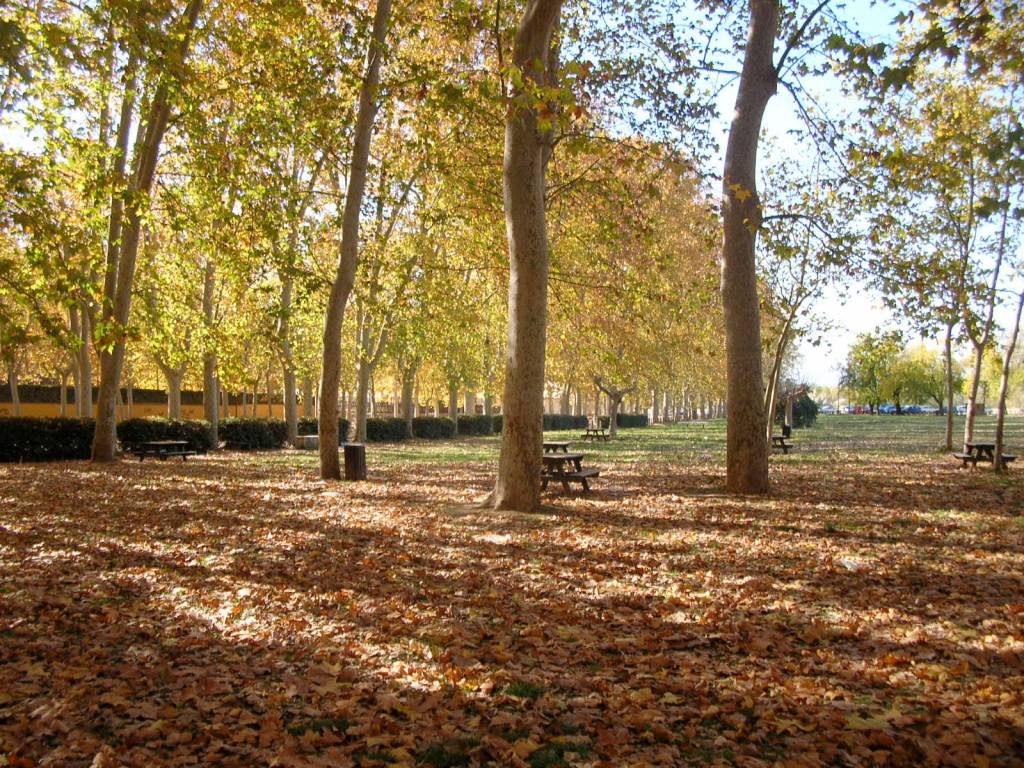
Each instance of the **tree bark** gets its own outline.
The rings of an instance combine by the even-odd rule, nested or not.
[[[342,234],[339,258],[326,312],[323,340],[323,363],[319,404],[319,452],[321,477],[325,479],[341,479],[341,472],[338,454],[338,400],[341,372],[341,337],[345,308],[354,283],[358,255],[360,214],[364,195],[370,146],[377,109],[377,95],[381,64],[391,11],[391,0],[377,0],[371,38],[368,47],[364,78],[361,85],[342,224]]]
[[[448,407],[449,417],[454,423],[456,436],[459,432],[458,396],[458,390],[457,383],[450,382],[448,392]]]
[[[777,75],[773,60],[773,49],[778,28],[779,9],[776,0],[750,0],[750,25],[737,97],[726,150],[723,177],[723,215],[722,276],[721,284],[726,336],[728,417],[727,422],[727,489],[739,493],[766,493],[769,487],[761,357],[760,315],[755,263],[756,232],[761,222],[760,202],[756,189],[756,164],[760,131],[765,107],[777,89]]]
[[[212,337],[216,320],[215,316],[214,295],[216,283],[215,265],[208,259],[204,268],[203,307],[204,323],[207,331],[206,346],[203,359],[203,392],[204,416],[209,425],[211,444],[215,449],[219,446],[218,421],[219,383],[217,379],[217,356]]]
[[[140,125],[140,138],[134,164],[135,172],[123,195],[114,196],[123,206],[127,226],[121,234],[108,242],[108,268],[105,284],[103,309],[105,324],[113,327],[113,348],[101,353],[101,379],[92,452],[93,462],[113,461],[116,454],[116,399],[119,392],[126,345],[126,329],[129,318],[135,269],[144,213],[142,206],[152,190],[160,148],[170,114],[171,78],[180,76],[177,67],[170,67],[163,73],[152,99],[144,126]],[[201,0],[189,0],[183,19],[183,35],[174,59],[180,64],[185,59],[202,4]],[[112,249],[116,263],[116,271],[109,259]],[[112,205],[111,232],[113,236],[114,209]]]
[[[70,374],[68,370],[61,371],[59,399],[59,413],[62,418],[67,417],[67,407],[68,403],[67,398],[67,387],[68,379]]]
[[[946,403],[944,449],[951,452],[953,448],[953,400],[954,394],[953,375],[952,338],[954,323],[947,323],[944,344],[945,382]]]
[[[7,373],[12,405],[12,409],[14,417],[21,417],[21,407],[19,389],[19,370],[20,366],[17,360],[8,360],[6,364]]]
[[[532,511],[539,508],[541,460],[543,437],[544,375],[547,288],[549,265],[545,210],[545,175],[550,146],[546,135],[540,131],[537,114],[531,104],[509,109],[506,120],[503,177],[503,197],[510,258],[506,379],[502,402],[503,424],[497,480],[489,502],[496,508]],[[560,16],[561,0],[527,0],[514,41],[513,63],[522,73],[525,81],[542,85],[552,84],[554,77],[553,37]]]
[[[313,392],[313,384],[312,379],[308,376],[304,376],[302,384],[302,402],[303,418],[308,419],[312,419],[314,415],[313,402],[314,397]]]
[[[1013,356],[1016,346],[1024,305],[1024,290],[1019,295],[1015,321],[1012,326],[1011,334],[1005,350],[1001,374],[996,427],[995,434],[995,448],[993,465],[995,472],[1002,472],[1006,470],[1006,466],[1002,459],[1004,447],[1004,428],[1007,396],[1009,388],[1009,379]]]
[[[281,316],[278,328],[279,341],[281,350],[282,373],[283,381],[284,417],[286,424],[286,437],[288,445],[294,445],[298,434],[297,429],[298,414],[297,403],[297,383],[293,357],[290,333],[290,318],[294,285],[294,279],[290,270],[282,283],[281,298]],[[289,242],[289,253],[294,253],[294,244]]]
[[[181,384],[184,373],[184,367],[174,368],[159,362],[157,363],[165,377],[167,384],[167,391],[168,405],[167,416],[171,419],[181,419]]]
[[[415,417],[415,384],[416,374],[418,363],[411,363],[401,367],[401,391],[402,417],[406,423],[407,432],[410,437],[413,433],[413,420]]]

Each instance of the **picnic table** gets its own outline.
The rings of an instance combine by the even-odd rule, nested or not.
[[[600,439],[605,441],[609,441],[609,436],[606,430],[600,427],[588,427],[585,429],[585,433],[581,435],[581,439],[586,440],[591,440],[595,441]]]
[[[571,441],[549,441],[545,440],[543,443],[543,452],[557,452],[559,451],[567,453]]]
[[[184,462],[189,455],[196,455],[196,451],[190,448],[190,442],[182,440],[157,440],[137,443],[131,451],[139,457],[140,462],[147,456],[154,456],[164,460],[172,456],[180,456]]]
[[[979,461],[990,463],[994,462],[995,443],[987,442],[964,442],[964,453],[954,453],[953,456],[962,462],[962,467],[966,467],[970,463],[974,468]],[[1013,455],[1003,454],[1002,459],[1004,465],[1013,462],[1017,457]]]
[[[553,480],[560,482],[566,492],[570,491],[569,482],[581,482],[585,493],[589,491],[589,478],[600,476],[596,468],[583,469],[582,465],[583,453],[552,452],[543,454],[542,485],[542,490],[546,489],[549,482]]]
[[[786,441],[786,435],[772,435],[772,440],[773,446],[781,449],[784,454],[788,454],[789,450],[793,447],[792,443]]]

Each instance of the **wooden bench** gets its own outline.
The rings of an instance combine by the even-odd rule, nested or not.
[[[975,467],[979,461],[989,463],[993,460],[991,456],[975,452],[969,453],[953,453],[954,458],[962,462],[961,467],[964,468],[970,463],[972,467]],[[1002,454],[1002,463],[1006,465],[1015,461],[1017,457],[1014,455]]]
[[[562,483],[564,490],[569,491],[569,482],[579,482],[582,486],[585,492],[590,492],[589,478],[599,477],[600,473],[598,469],[594,468],[587,468],[569,472],[559,475],[546,473],[542,473],[542,490],[546,489],[549,481],[556,480]]]
[[[151,441],[139,443],[131,448],[130,452],[138,456],[140,463],[147,456],[154,456],[166,461],[169,457],[180,456],[184,463],[188,456],[198,454],[196,450],[192,449],[187,441],[178,441],[168,440],[166,441]]]
[[[783,454],[787,454],[793,446],[793,444],[786,441],[786,437],[782,435],[773,435],[772,440],[773,446],[782,449]]]

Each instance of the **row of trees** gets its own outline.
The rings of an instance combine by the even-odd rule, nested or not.
[[[980,106],[982,131],[956,125],[957,146],[935,144],[950,131],[930,128],[908,149],[913,126],[942,118],[940,77],[926,62],[939,37],[906,19],[906,41],[893,52],[844,40],[842,21],[826,2],[782,8],[775,0],[750,0],[748,5],[688,3],[578,4],[560,0],[376,3],[371,8],[314,0],[126,1],[83,6],[43,3],[5,9],[1,121],[25,139],[2,150],[0,350],[13,383],[23,370],[73,377],[83,413],[99,368],[95,460],[113,458],[115,403],[124,378],[159,370],[172,394],[201,375],[208,417],[215,426],[222,389],[245,393],[279,379],[289,430],[294,432],[298,402],[318,397],[323,477],[338,477],[337,408],[351,391],[360,430],[371,394],[384,380],[408,409],[423,396],[456,399],[465,388],[500,402],[506,418],[493,505],[531,510],[537,506],[544,389],[579,393],[596,387],[616,406],[631,393],[728,402],[727,483],[733,491],[767,489],[767,426],[793,339],[816,332],[807,309],[840,269],[858,268],[926,325],[941,321],[984,349],[994,336],[993,307],[1014,251],[1016,186],[1008,172],[1021,157],[1011,122],[1016,96],[1003,27],[936,6],[927,27],[959,35],[971,24],[970,70],[953,68]],[[808,123],[802,141],[819,149],[812,169],[797,163],[757,174],[763,113],[779,87],[795,98]],[[846,64],[859,95],[871,103],[867,133],[847,152],[838,148],[842,127],[815,106],[801,84],[838,62]],[[737,78],[737,99],[724,156],[721,220],[704,183],[715,88],[707,74]],[[950,202],[969,168],[972,194],[942,232],[958,250],[918,246],[943,228],[920,223]],[[945,151],[965,164],[950,171],[923,163]],[[850,216],[854,199],[870,202],[861,216]],[[857,231],[873,233],[867,249]]]

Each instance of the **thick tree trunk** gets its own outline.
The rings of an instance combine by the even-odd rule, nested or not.
[[[101,378],[92,451],[93,462],[113,461],[116,454],[116,399],[119,392],[126,345],[126,329],[129,318],[135,270],[144,214],[139,205],[152,191],[160,148],[169,117],[172,79],[180,76],[178,70],[187,55],[192,36],[202,4],[201,0],[189,0],[183,19],[182,37],[175,58],[179,67],[170,67],[164,71],[151,101],[134,160],[134,173],[124,193],[115,194],[111,212],[106,278],[104,288],[104,321],[114,329],[113,350],[101,352]],[[118,206],[123,206],[126,228],[115,233],[115,213]],[[132,103],[128,110],[129,116],[134,107]]]
[[[544,373],[547,286],[549,266],[545,211],[545,171],[551,145],[539,130],[537,113],[530,104],[511,107],[506,118],[503,179],[503,196],[510,260],[506,378],[502,402],[503,424],[498,472],[491,503],[495,508],[533,511],[539,507],[541,459],[543,437]],[[552,41],[561,10],[561,0],[527,0],[514,42],[513,62],[525,79],[545,85],[554,84]]]
[[[1005,350],[1001,374],[996,427],[995,434],[995,447],[993,467],[996,472],[1005,471],[1006,467],[1002,460],[1004,449],[1004,428],[1007,396],[1009,388],[1009,378],[1012,365],[1012,359],[1016,346],[1024,305],[1024,290],[1019,295],[1015,321],[1012,326],[1010,337]]]
[[[609,437],[613,438],[617,437],[617,418],[622,398],[620,397],[609,396],[610,403],[609,408]]]
[[[338,400],[341,372],[341,338],[345,309],[354,281],[358,254],[360,215],[364,194],[370,146],[376,114],[380,69],[391,12],[391,0],[377,0],[371,38],[368,47],[364,78],[361,85],[342,224],[342,235],[337,268],[328,303],[323,336],[323,363],[319,403],[319,452],[321,477],[325,479],[341,479],[338,451]]]
[[[77,352],[79,382],[76,386],[76,406],[78,418],[93,418],[93,380],[92,359],[90,351],[91,338],[92,334],[90,315],[83,309],[81,316],[81,333],[82,343]]]
[[[583,415],[583,395],[581,387],[574,387],[574,393],[573,416],[577,417]]]
[[[763,394],[759,303],[755,263],[755,239],[761,220],[760,202],[756,189],[756,164],[759,138],[764,109],[778,87],[773,58],[773,49],[778,28],[779,9],[776,0],[750,0],[750,25],[734,113],[725,155],[723,186],[722,298],[726,331],[728,420],[727,425],[727,489],[740,493],[765,493],[768,489],[768,461]]]
[[[494,409],[493,404],[493,396],[489,391],[485,391],[484,396],[484,414],[489,417],[492,417]]]
[[[160,365],[161,370],[164,374],[167,385],[167,416],[171,419],[181,419],[181,386],[184,370],[180,368],[177,369],[161,364]]]
[[[953,417],[954,407],[953,400],[954,394],[953,373],[952,338],[954,324],[948,323],[946,327],[944,350],[945,383],[946,401],[944,449],[951,452],[953,448]]]
[[[475,415],[476,411],[476,393],[468,389],[464,391],[464,413],[469,416]]]

